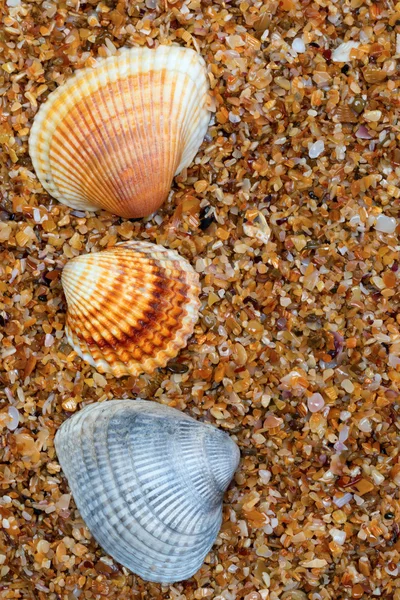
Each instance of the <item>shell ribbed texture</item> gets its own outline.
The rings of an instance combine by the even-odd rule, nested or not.
[[[203,424],[176,410],[156,403],[139,400],[117,400],[88,406],[66,421],[57,433],[55,441],[57,454],[80,512],[95,539],[113,558],[146,580],[164,583],[171,583],[188,578],[198,570],[214,542],[221,524],[221,511],[223,494],[239,463],[239,450],[228,435],[209,425]]]
[[[184,347],[198,317],[200,288],[198,275],[187,261],[175,252],[158,245],[141,241],[129,241],[117,245],[109,250],[78,256],[67,263],[62,274],[62,282],[68,305],[66,324],[66,333],[68,341],[80,357],[102,372],[111,373],[118,377],[125,375],[137,375],[144,372],[151,373],[158,367],[162,367]]]
[[[118,55],[99,60],[98,67],[82,69],[51,94],[35,116],[29,140],[30,153],[37,176],[47,191],[61,202],[76,209],[95,210],[101,208],[127,218],[145,216],[155,211],[167,197],[174,176],[190,164],[203,140],[210,120],[210,113],[207,108],[208,84],[204,60],[192,50],[175,46],[160,46],[156,49],[141,48],[121,49]]]

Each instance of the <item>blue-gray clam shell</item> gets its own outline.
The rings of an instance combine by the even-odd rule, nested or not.
[[[230,437],[214,427],[197,421],[177,410],[152,402],[140,400],[117,400],[89,405],[66,421],[56,435],[55,444],[58,457],[81,515],[93,535],[106,552],[123,565],[147,581],[171,583],[189,578],[199,569],[216,539],[221,524],[223,495],[239,463],[239,449]]]

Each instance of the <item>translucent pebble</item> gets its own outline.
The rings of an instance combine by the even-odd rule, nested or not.
[[[18,410],[13,406],[9,406],[8,410],[8,414],[11,420],[7,425],[7,428],[12,431],[13,431],[17,428],[19,424],[20,416]]]
[[[364,119],[370,122],[378,122],[382,116],[382,112],[378,110],[372,110],[370,111],[365,111],[363,115]]]
[[[62,494],[56,504],[56,508],[59,510],[67,510],[69,506],[71,498],[71,494]]]
[[[344,425],[340,431],[339,434],[339,442],[344,443],[348,438],[349,430],[349,426],[345,425]]]
[[[229,35],[231,36],[227,36],[226,40],[229,47],[234,49],[234,48],[245,45],[245,41],[243,39],[240,35]]]
[[[360,125],[360,126],[356,132],[355,134],[357,138],[364,139],[371,139],[372,137],[371,133],[368,130],[364,125]]]
[[[376,230],[384,233],[394,233],[395,230],[397,225],[397,221],[394,217],[390,217],[381,214],[377,218],[376,222],[375,227]]]
[[[292,43],[292,48],[295,52],[300,53],[304,53],[306,49],[305,44],[302,38],[295,38]]]
[[[385,479],[384,475],[378,471],[378,470],[374,468],[372,469],[371,470],[371,475],[372,479],[376,485],[381,485]]]
[[[335,542],[339,545],[343,545],[346,539],[346,532],[336,528],[332,528],[329,532]]]
[[[348,379],[346,379],[342,381],[341,386],[347,393],[352,393],[354,390],[354,386],[352,382]]]
[[[37,545],[37,550],[38,552],[46,554],[50,549],[50,543],[46,540],[40,540]]]
[[[54,343],[54,336],[53,336],[50,334],[46,334],[45,339],[45,347],[51,347]]]
[[[307,403],[309,411],[313,413],[317,412],[323,409],[325,405],[325,401],[320,393],[314,393],[308,398]]]
[[[347,411],[341,411],[340,415],[339,416],[341,421],[345,421],[348,420],[351,416],[351,412]]]
[[[372,427],[371,422],[368,418],[364,417],[362,418],[361,418],[358,424],[358,427],[362,432],[369,433],[372,431]]]
[[[231,111],[230,113],[229,111],[229,121],[232,123],[239,123],[241,120],[240,116],[235,114]]]
[[[400,364],[400,357],[392,353],[390,353],[388,357],[388,363],[390,367],[395,368]]]
[[[336,454],[340,454],[342,452],[347,449],[347,447],[344,443],[339,440],[339,441],[334,444],[334,447]],[[339,471],[338,474],[340,474]]]
[[[271,550],[265,545],[260,545],[262,546],[257,547],[256,552],[257,556],[260,556],[266,558],[270,557],[272,554]]]
[[[333,502],[334,502],[336,506],[340,508],[344,506],[352,500],[353,496],[351,493],[346,493],[342,496],[333,498]]]
[[[323,140],[317,140],[316,142],[310,145],[308,151],[310,159],[311,158],[316,158],[320,156],[323,153],[324,149],[324,144]]]
[[[260,469],[258,472],[260,478],[263,484],[268,484],[271,478],[272,473],[268,470]]]

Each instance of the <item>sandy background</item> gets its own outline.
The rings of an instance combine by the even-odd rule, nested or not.
[[[400,4],[356,0],[204,2],[62,2],[0,2],[0,338],[0,598],[37,600],[118,599],[316,600],[362,598],[400,599],[399,554],[399,381],[398,218],[400,193],[399,107]],[[231,433],[241,448],[242,464],[226,496],[222,530],[202,569],[191,580],[168,587],[145,583],[106,557],[83,525],[55,456],[53,441],[58,426],[86,402],[136,396],[172,405]],[[175,44],[197,49],[206,60],[216,110],[203,146],[189,169],[175,179],[171,196],[155,217],[132,222],[104,213],[77,213],[49,198],[35,177],[26,147],[32,120],[47,95],[78,69],[125,46]],[[116,379],[98,374],[74,355],[63,334],[66,306],[60,283],[60,272],[68,258],[133,238],[144,239],[177,249],[201,273],[202,311],[192,339],[171,366],[152,376]],[[342,48],[339,63],[334,50],[349,39],[360,44],[350,53]]]

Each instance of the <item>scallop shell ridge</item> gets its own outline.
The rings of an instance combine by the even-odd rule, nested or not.
[[[97,67],[80,70],[48,96],[35,117],[29,140],[30,155],[37,175],[45,189],[62,203],[79,210],[97,210],[101,208],[127,218],[145,216],[155,211],[167,197],[173,177],[190,164],[203,140],[210,120],[210,113],[208,109],[208,83],[204,59],[193,50],[174,46],[160,46],[156,49],[140,48],[121,49],[118,54],[98,61]]]
[[[139,400],[118,400],[90,405],[66,421],[57,433],[55,443],[58,457],[81,515],[98,543],[116,560],[146,580],[164,583],[171,583],[188,578],[199,569],[213,544],[220,528],[223,495],[238,465],[240,451],[228,435],[209,425],[201,423],[174,409],[151,402]]]
[[[81,358],[102,372],[111,373],[115,376],[132,375],[136,376],[143,372],[152,373],[157,367],[162,367],[184,347],[193,330],[198,317],[200,288],[198,275],[187,261],[174,251],[151,243],[140,241],[132,241],[119,244],[108,250],[76,257],[67,263],[61,276],[68,306],[66,321],[66,335],[69,343]]]

